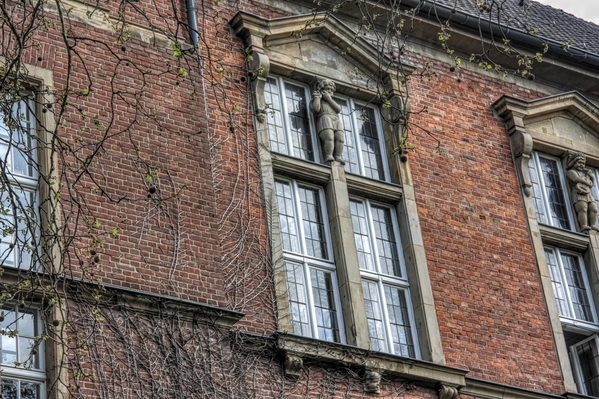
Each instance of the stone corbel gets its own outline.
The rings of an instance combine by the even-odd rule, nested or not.
[[[439,399],[458,399],[459,397],[459,391],[457,387],[450,386],[441,384],[438,389]]]
[[[257,120],[261,123],[266,123],[266,118],[267,106],[265,99],[264,90],[267,78],[268,78],[270,69],[270,62],[268,57],[264,54],[260,52],[251,50],[247,56],[248,72],[254,97],[255,115]]]
[[[380,391],[381,374],[380,372],[372,369],[366,369],[363,376],[364,392],[376,394],[380,394],[381,390]]]
[[[532,184],[529,172],[529,163],[533,148],[533,140],[531,136],[525,132],[524,127],[514,127],[513,131],[510,134],[510,143],[514,157],[517,171],[520,177],[523,191],[527,197],[530,197],[532,193]]]
[[[284,361],[285,373],[286,377],[293,379],[298,379],[301,375],[303,367],[303,362],[302,358],[294,354],[286,353]]]

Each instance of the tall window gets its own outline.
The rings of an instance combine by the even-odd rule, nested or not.
[[[413,317],[410,302],[409,287],[398,242],[399,235],[394,210],[386,206],[373,203],[365,199],[351,199],[350,205],[358,258],[361,271],[365,304],[372,349],[376,351],[383,351],[407,357],[418,357],[414,328]]]
[[[295,334],[337,342],[344,341],[338,309],[340,309],[335,270],[328,230],[325,223],[326,217],[324,213],[324,196],[321,189],[290,180],[281,180],[275,182],[280,229],[284,254],[292,322]]]
[[[265,87],[265,100],[268,105],[267,116],[267,123],[269,132],[271,151],[277,152],[310,161],[318,162],[321,158],[318,153],[318,137],[309,107],[310,99],[310,92],[307,86],[278,78],[268,78]],[[386,180],[388,175],[384,154],[384,140],[380,139],[381,126],[380,115],[374,107],[361,104],[352,99],[335,96],[335,100],[342,108],[340,116],[343,122],[345,133],[345,141],[343,157],[346,163],[345,168],[346,172],[360,175],[379,180]]]
[[[567,198],[567,187],[561,163],[557,158],[535,152],[529,164],[529,169],[532,185],[532,193],[538,220],[540,223],[564,229],[571,230],[574,228],[571,211]]]
[[[569,349],[572,356],[573,365],[578,384],[578,387],[581,393],[591,396],[599,397],[599,363],[598,336],[595,334],[590,337],[574,345]]]
[[[46,375],[44,371],[44,346],[40,336],[42,332],[40,319],[38,311],[18,306],[2,308],[0,315],[0,350],[2,370],[1,377],[1,385],[2,399],[43,399],[44,397]]]
[[[32,267],[32,254],[38,244],[39,231],[36,214],[37,202],[37,160],[37,142],[35,138],[35,119],[32,111],[34,105],[32,101],[21,101],[15,103],[11,113],[0,114],[0,165],[3,171],[3,177],[0,181],[0,261],[3,266],[27,269]]]

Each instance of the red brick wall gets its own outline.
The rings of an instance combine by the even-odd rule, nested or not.
[[[416,148],[409,156],[444,350],[448,365],[470,369],[469,376],[558,394],[564,391],[535,259],[533,254],[522,201],[505,126],[494,114],[490,105],[504,94],[525,99],[538,98],[541,94],[474,72],[449,72],[449,65],[435,63],[436,78],[412,80],[411,99],[413,111],[427,108],[428,112],[413,115],[412,121],[426,129],[441,142],[442,154],[434,153],[436,143],[423,130],[411,129],[411,139]],[[424,60],[415,59],[422,66]]]

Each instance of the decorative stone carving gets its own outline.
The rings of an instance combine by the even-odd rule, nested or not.
[[[459,397],[459,393],[458,388],[450,386],[444,385],[440,385],[438,390],[439,398],[440,399],[456,399]]]
[[[285,372],[286,376],[293,379],[297,379],[301,376],[301,372],[303,367],[303,362],[302,358],[296,355],[290,354],[286,354],[284,362]]]
[[[261,123],[266,123],[267,107],[265,102],[264,87],[270,71],[270,61],[267,56],[257,51],[252,51],[248,56],[248,69],[253,92],[255,93],[255,113],[256,119]]]
[[[566,161],[566,174],[571,190],[571,200],[575,209],[580,231],[586,233],[591,229],[598,230],[595,226],[597,221],[598,209],[596,202],[591,193],[592,188],[595,183],[595,177],[593,171],[585,169],[586,163],[586,156],[581,153],[568,153]]]
[[[335,83],[328,79],[318,80],[316,85],[316,89],[313,93],[310,108],[315,115],[318,134],[320,138],[324,157],[327,164],[336,161],[345,164],[342,156],[345,134],[343,124],[339,115],[341,108],[335,101],[332,96],[336,89]]]
[[[374,370],[366,369],[364,373],[363,379],[364,385],[364,391],[367,393],[371,393],[380,394],[380,388],[381,374]]]
[[[514,127],[510,134],[510,143],[515,159],[516,167],[520,175],[522,186],[524,193],[527,197],[530,197],[532,193],[532,184],[528,167],[533,147],[533,141],[531,136],[524,131],[524,128],[518,127]]]

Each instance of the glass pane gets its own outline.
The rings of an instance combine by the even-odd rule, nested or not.
[[[586,391],[585,393],[590,396],[599,396],[599,379],[598,354],[596,340],[592,339],[580,345],[576,349],[576,353],[578,357],[582,376],[582,383],[584,386]]]
[[[556,256],[553,250],[549,249],[545,249],[546,262],[547,262],[552,282],[553,290],[559,314],[562,316],[570,317],[570,313],[566,298],[566,295],[564,289],[564,285],[562,281],[562,276],[558,265]]]
[[[376,271],[373,256],[369,234],[369,230],[367,220],[366,209],[364,203],[352,200],[350,203],[350,207],[354,232],[359,265],[361,269]]]
[[[319,339],[335,342],[339,342],[339,333],[336,320],[336,312],[334,304],[334,292],[332,286],[332,282],[331,273],[311,268],[310,272],[316,319]]]
[[[394,350],[394,354],[406,357],[415,357],[414,347],[405,295],[405,291],[395,287],[384,286],[385,297],[387,304],[387,308],[391,330]]]
[[[2,392],[2,399],[18,399],[18,380],[6,379],[2,378],[2,386],[1,388]]]
[[[364,176],[379,180],[384,180],[383,162],[381,154],[379,138],[377,130],[374,109],[367,107],[357,106],[355,111],[358,125],[358,130],[361,142],[361,155],[364,167]]]
[[[0,124],[0,142],[4,146],[2,154],[5,155],[5,167],[7,171],[20,175],[34,178],[35,172],[34,166],[37,160],[37,150],[34,145],[35,141],[31,137],[30,114],[26,100],[13,104],[12,114],[9,116],[4,115]]]
[[[595,183],[592,188],[592,194],[594,198],[598,208],[599,208],[599,170],[595,169],[594,168],[595,176]],[[599,217],[595,225],[597,227],[599,227]]]
[[[537,218],[540,223],[545,224],[549,224],[542,196],[542,189],[541,189],[539,173],[536,166],[536,162],[534,158],[529,161],[529,173],[531,180],[532,186],[531,190]]]
[[[553,226],[559,227],[565,229],[570,229],[571,225],[568,216],[563,188],[558,166],[557,161],[550,159],[539,157],[541,173],[545,187],[545,192],[550,209],[550,214]]]
[[[362,284],[365,302],[366,313],[368,322],[369,333],[371,342],[372,350],[377,351],[388,351],[386,343],[383,320],[381,305],[378,290],[378,286],[376,283],[363,280]]]
[[[20,394],[21,393],[20,399],[36,399],[40,398],[40,388],[41,384],[37,383],[22,381],[21,382]]]
[[[270,139],[271,151],[277,152],[290,155],[289,154],[283,119],[283,111],[280,93],[277,80],[272,78],[268,78],[264,87],[265,101],[267,106],[266,113],[266,118]]]
[[[279,216],[280,229],[283,248],[286,251],[300,253],[298,234],[295,216],[292,188],[290,184],[286,182],[276,181],[275,186]]]
[[[371,210],[377,243],[378,255],[381,273],[401,277],[401,273],[396,240],[394,235],[393,226],[390,209],[376,206],[372,206]]]
[[[289,83],[285,83],[285,92],[288,115],[289,127],[291,133],[293,150],[293,155],[303,159],[313,161],[314,159],[309,118],[306,95],[306,91],[303,87],[295,85]]]
[[[324,259],[328,258],[324,228],[323,219],[321,214],[321,210],[319,192],[316,190],[299,186],[299,192],[306,247],[306,255]]]
[[[560,259],[562,260],[573,309],[574,314],[571,316],[576,319],[593,322],[593,318],[589,300],[589,296],[587,292],[582,269],[577,256],[562,254]]]
[[[360,169],[358,161],[356,138],[352,128],[353,125],[351,111],[347,101],[335,97],[335,100],[341,107],[340,117],[345,130],[345,141],[342,156],[346,163],[344,168],[346,172],[357,174],[360,174]]]
[[[304,276],[303,266],[302,265],[290,262],[286,262],[286,267],[287,281],[289,293],[289,297],[291,316],[293,326],[295,334],[310,337],[312,334],[310,328],[306,294],[306,286]]]

